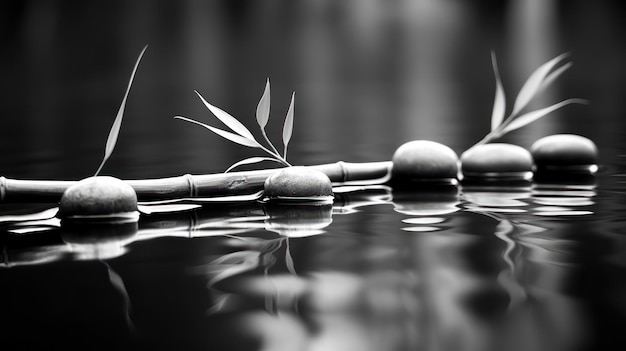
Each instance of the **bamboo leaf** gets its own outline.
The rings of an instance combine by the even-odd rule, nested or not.
[[[550,85],[561,75],[568,69],[573,65],[570,61],[562,66],[556,69],[547,76],[544,80],[541,87],[542,90],[546,88]]]
[[[520,128],[562,107],[572,103],[580,103],[585,104],[587,100],[578,99],[572,98],[574,99],[568,99],[555,104],[545,108],[530,112],[520,116],[514,120],[504,128],[501,134],[505,134],[509,132]]]
[[[226,173],[239,166],[258,163],[264,161],[271,161],[281,163],[283,162],[273,158],[263,157],[252,157],[237,162],[229,167],[225,172]]]
[[[222,130],[188,118],[180,116],[176,116],[173,118],[183,120],[192,123],[196,124],[208,129],[224,138],[236,143],[249,147],[260,148],[261,146],[255,139],[251,139],[226,131]]]
[[[512,115],[515,115],[525,107],[541,88],[545,78],[554,67],[569,54],[564,53],[543,64],[532,73],[522,87],[516,99],[513,109]]]
[[[116,144],[119,133],[120,130],[126,103],[133,81],[136,72],[138,68],[140,62],[148,46],[146,45],[141,52],[136,62],[130,77],[126,92],[124,96],[119,109],[116,117],[109,133],[106,144],[104,157],[101,163],[94,176],[97,176],[100,172],[105,163],[108,159],[112,153]]]
[[[294,109],[295,91],[292,95],[290,104],[285,120],[283,128],[283,134],[284,154],[283,156],[286,160],[287,150],[288,144],[292,136],[293,126],[294,113]]]
[[[220,120],[232,130],[241,136],[248,139],[254,140],[255,138],[247,128],[240,122],[235,118],[225,111],[217,107],[210,104],[202,97],[198,91],[195,91],[202,101],[207,108]]]
[[[263,136],[267,143],[270,147],[274,153],[278,155],[279,153],[267,135],[265,129],[269,119],[270,107],[271,96],[270,91],[270,83],[268,77],[266,84],[264,92],[261,98],[257,107],[256,114],[257,121],[260,127]]]
[[[492,112],[491,127],[491,131],[494,131],[502,122],[505,116],[505,106],[506,102],[505,95],[503,87],[497,65],[495,53],[492,51],[492,62],[496,83],[496,90],[494,99],[494,103]]]
[[[256,114],[257,121],[262,130],[264,129],[268,122],[269,118],[271,97],[270,90],[270,82],[268,77],[266,84],[264,92],[259,102],[257,107]]]

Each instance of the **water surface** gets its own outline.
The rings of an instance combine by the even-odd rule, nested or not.
[[[591,100],[589,105],[568,107],[503,139],[527,148],[540,137],[554,133],[578,133],[596,141],[600,151],[600,171],[591,182],[532,183],[521,187],[459,187],[450,191],[405,193],[383,186],[338,189],[332,206],[278,208],[255,202],[214,205],[173,213],[143,215],[138,223],[114,227],[58,227],[56,223],[5,221],[0,225],[1,257],[0,270],[3,343],[25,349],[51,346],[68,349],[295,350],[622,350],[625,345],[622,328],[626,319],[625,249],[626,137],[624,125],[623,4],[616,2],[545,2],[549,7],[536,10],[537,1],[509,1],[499,5],[468,5],[461,2],[407,1],[386,7],[375,1],[335,5],[326,2],[298,1],[281,7],[272,2],[215,2],[205,4],[189,1],[151,5],[135,2],[114,2],[111,6],[26,2],[22,5],[5,5],[2,30],[1,85],[0,174],[15,179],[81,179],[95,172],[136,55],[147,42],[150,46],[133,85],[119,142],[103,173],[127,179],[219,172],[255,152],[171,117],[183,115],[219,125],[197,99],[194,89],[254,129],[254,110],[267,76],[272,83],[272,113],[267,134],[280,141],[280,128],[293,89],[297,92],[294,134],[288,157],[296,164],[390,160],[393,151],[406,140],[425,139],[439,141],[461,153],[487,133],[494,87],[489,51],[495,48],[511,104],[518,87],[534,67],[567,50],[574,65],[538,104],[575,96]],[[4,204],[0,204],[0,215],[46,210],[56,204]]]

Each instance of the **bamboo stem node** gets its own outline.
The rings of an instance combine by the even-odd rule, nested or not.
[[[189,196],[192,197],[197,197],[198,195],[197,187],[195,183],[194,177],[190,174],[185,174],[184,177],[188,183],[189,187]]]
[[[338,165],[338,166],[341,172],[341,181],[342,183],[347,181],[349,173],[349,172],[344,161],[339,161],[335,163]]]
[[[6,179],[4,176],[0,176],[0,202],[4,202],[6,191]]]

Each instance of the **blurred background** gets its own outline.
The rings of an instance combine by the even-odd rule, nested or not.
[[[0,174],[11,178],[80,179],[92,175],[101,161],[107,136],[120,104],[135,60],[145,44],[150,45],[140,65],[129,97],[117,147],[101,173],[124,178],[162,177],[191,173],[221,172],[237,160],[261,153],[230,142],[205,129],[173,118],[178,114],[220,127],[224,127],[202,104],[193,90],[200,92],[208,101],[234,115],[260,137],[254,115],[267,78],[271,80],[272,103],[268,133],[280,149],[281,129],[292,91],[296,91],[294,132],[288,158],[295,164],[316,164],[342,160],[354,162],[389,160],[397,146],[412,139],[427,139],[442,142],[460,154],[488,132],[495,86],[490,54],[494,50],[510,105],[524,80],[537,66],[566,51],[574,66],[535,102],[537,108],[571,97],[588,98],[590,105],[571,105],[504,138],[527,148],[537,138],[554,133],[578,133],[594,139],[601,147],[603,162],[609,164],[621,153],[624,136],[623,105],[626,84],[624,2],[615,0],[492,0],[472,1],[450,0],[333,0],[113,1],[0,1]]]

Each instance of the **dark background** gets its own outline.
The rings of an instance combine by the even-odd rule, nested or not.
[[[604,164],[612,164],[624,138],[623,105],[625,87],[624,6],[622,1],[544,0],[476,1],[396,0],[186,1],[2,1],[0,5],[0,174],[13,178],[78,179],[92,175],[101,161],[108,132],[121,101],[134,63],[143,45],[150,44],[133,84],[117,147],[102,173],[125,178],[159,177],[189,173],[220,172],[241,158],[262,154],[223,139],[204,129],[172,118],[178,114],[223,127],[204,107],[193,91],[197,90],[210,102],[233,114],[258,135],[254,113],[267,77],[272,83],[272,107],[268,133],[280,149],[280,131],[292,91],[296,91],[295,125],[288,158],[296,165],[339,161],[387,161],[401,143],[418,138],[444,142],[460,154],[488,132],[495,85],[489,51],[496,51],[509,105],[525,79],[538,65],[565,51],[575,65],[536,102],[542,106],[570,97],[588,98],[590,106],[571,105],[505,138],[526,147],[539,137],[553,133],[576,133],[588,136],[600,145]]]
[[[546,0],[475,1],[449,0],[43,1],[0,1],[0,175],[15,178],[78,179],[93,175],[102,159],[105,143],[139,51],[149,44],[132,88],[117,147],[102,173],[126,179],[224,171],[232,162],[259,153],[172,117],[182,115],[222,127],[193,93],[197,89],[207,100],[233,114],[259,136],[253,114],[267,78],[271,78],[273,103],[268,132],[277,143],[291,93],[297,91],[294,133],[289,155],[293,164],[389,160],[394,150],[406,140],[429,139],[447,144],[460,154],[488,132],[494,91],[490,52],[495,50],[510,105],[528,73],[561,52],[569,52],[574,66],[536,102],[539,107],[573,96],[590,100],[589,106],[571,105],[504,138],[527,148],[534,140],[552,133],[579,133],[598,143],[602,167],[597,189],[556,197],[565,208],[593,212],[594,216],[539,216],[547,197],[539,192],[488,196],[496,205],[525,196],[530,212],[514,217],[538,226],[539,232],[518,233],[519,245],[530,244],[515,261],[518,276],[510,279],[531,294],[507,325],[494,318],[494,339],[518,349],[623,349],[624,301],[624,179],[626,139],[624,122],[625,72],[624,1]],[[2,240],[22,240],[25,259],[61,259],[57,263],[2,269],[6,343],[58,345],[67,349],[89,346],[138,349],[121,337],[129,335],[127,298],[132,302],[130,318],[152,349],[251,348],[239,321],[205,315],[212,302],[205,275],[189,274],[189,267],[215,268],[206,262],[234,250],[223,235],[189,240],[176,237],[140,241],[126,247],[131,253],[106,261],[65,261],[54,255],[81,255],[81,251],[46,232],[41,252],[24,237],[8,236]],[[298,273],[337,272],[350,283],[361,282],[373,292],[414,291],[410,278],[439,277],[440,268],[452,267],[452,287],[473,288],[464,278],[478,278],[487,289],[483,306],[498,311],[507,293],[499,280],[507,242],[496,236],[497,220],[469,211],[459,211],[434,234],[403,232],[405,216],[386,205],[365,207],[349,215],[335,215],[329,233],[290,242]],[[339,341],[387,341],[391,344],[449,346],[465,340],[437,324],[438,311],[446,318],[448,285],[424,284],[424,291],[444,300],[440,306],[414,294],[435,312],[422,320],[401,308],[395,318],[367,313],[401,300],[382,294],[363,307],[348,294],[333,294],[343,281],[330,281],[317,309],[322,318],[331,314],[363,334],[318,319],[319,326]],[[291,331],[259,318],[257,325],[288,341]],[[471,331],[482,325],[451,315],[450,319]],[[184,226],[203,217],[194,213],[173,224]],[[249,309],[267,317],[260,300]],[[278,262],[271,272],[285,273],[285,262]],[[114,283],[114,272],[126,283],[125,290]],[[242,298],[242,310],[255,299]],[[468,188],[463,188],[465,201],[472,198]],[[334,310],[354,303],[355,310]],[[214,215],[206,208],[207,221]]]

